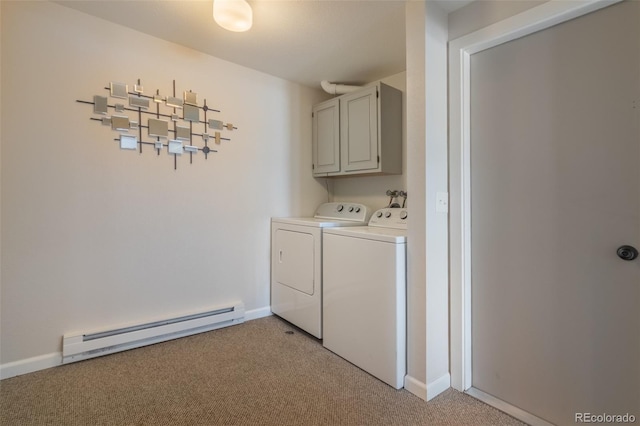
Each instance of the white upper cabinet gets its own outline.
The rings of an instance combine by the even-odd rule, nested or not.
[[[317,105],[313,107],[313,134],[312,138],[313,142],[313,148],[312,152],[313,160],[313,173],[323,175],[327,173],[339,172],[340,168],[340,143],[339,122],[340,118],[339,109],[339,98],[334,98]]]
[[[402,92],[382,83],[334,98],[317,105],[313,109],[313,176],[341,176],[365,174],[402,174]]]
[[[347,94],[341,97],[340,132],[341,139],[342,171],[347,172],[353,172],[367,170],[375,170],[378,166],[379,155],[378,150],[378,88],[374,86],[363,90]]]

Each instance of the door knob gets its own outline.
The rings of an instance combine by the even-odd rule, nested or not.
[[[621,259],[629,261],[636,259],[638,256],[638,251],[635,247],[627,245],[623,245],[617,249],[617,254]]]

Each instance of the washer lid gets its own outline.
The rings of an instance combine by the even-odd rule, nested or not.
[[[304,218],[272,218],[272,223],[278,223],[321,228],[363,226],[365,222],[341,220],[320,218],[302,217]]]
[[[335,229],[328,229],[324,231],[325,234],[329,234],[343,236],[353,238],[357,238],[376,241],[400,244],[405,244],[407,237],[405,229],[399,229],[365,226],[360,226],[356,227]]]

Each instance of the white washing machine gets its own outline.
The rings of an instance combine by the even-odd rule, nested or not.
[[[354,203],[326,203],[319,206],[313,218],[272,218],[271,225],[271,311],[279,316],[318,338],[322,338],[322,242],[323,230],[336,227],[366,226],[372,212],[365,205]]]
[[[406,262],[407,210],[398,208],[386,208],[377,211],[371,217],[368,226],[325,230],[323,240],[323,345],[328,349],[397,389],[403,388],[406,371]]]

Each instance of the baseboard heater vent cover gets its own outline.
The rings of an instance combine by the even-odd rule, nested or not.
[[[245,311],[242,301],[228,306],[216,308],[202,312],[133,325],[95,332],[66,334],[63,337],[63,345],[62,362],[65,364],[144,346],[238,324],[244,322]]]

